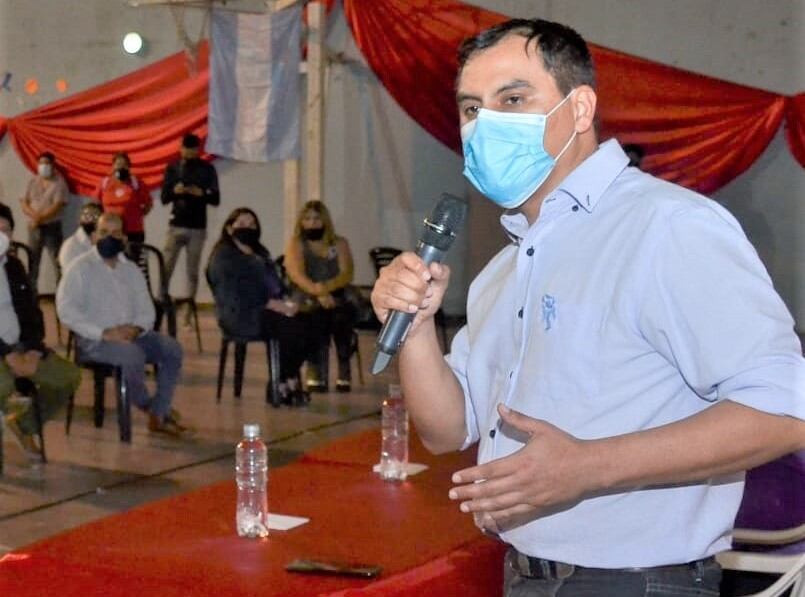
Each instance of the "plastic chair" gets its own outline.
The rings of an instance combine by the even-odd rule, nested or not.
[[[785,554],[772,552],[744,551],[739,548],[718,554],[718,560],[724,568],[732,570],[776,574],[782,574],[790,570],[794,563],[803,554]],[[737,528],[733,530],[733,544],[741,546],[760,546],[779,547],[796,544],[805,539],[805,523],[795,527],[777,530],[766,530]]]
[[[114,377],[115,381],[119,433],[120,441],[131,443],[131,404],[128,396],[120,367],[105,363],[101,363],[84,358],[80,354],[74,334],[71,331],[68,340],[68,347],[73,344],[74,361],[78,366],[92,372],[94,384],[94,424],[96,428],[102,427],[105,419],[105,382],[108,377]],[[65,429],[67,436],[69,434],[73,416],[75,396],[73,393],[68,400]]]
[[[230,343],[235,345],[234,395],[237,400],[241,398],[245,361],[248,342],[263,342],[263,338],[251,338],[237,337],[222,333],[217,383],[216,402],[220,403],[228,353]],[[267,342],[267,355],[269,379],[266,389],[266,402],[275,407],[279,407],[281,403],[279,388],[280,354],[279,340],[271,339]]]
[[[175,307],[168,291],[168,281],[165,274],[164,258],[161,251],[152,245],[145,243],[135,243],[130,246],[129,258],[133,258],[145,277],[149,292],[155,305],[156,315],[154,330],[159,331],[162,326],[162,320],[166,321],[168,334],[175,338],[176,334]]]
[[[401,249],[385,246],[380,246],[370,249],[369,254],[376,273],[377,278],[380,274],[380,270],[390,264],[395,257],[402,253]],[[444,350],[447,350],[449,346],[448,341],[445,316],[441,307],[434,316],[434,321],[439,330]]]
[[[746,597],[779,597],[783,595],[790,589],[789,597],[805,597],[805,554],[789,556],[775,555],[750,552],[741,552],[729,551],[718,555],[717,558],[722,567],[726,569],[751,572],[772,573],[784,574],[765,590],[752,594]]]

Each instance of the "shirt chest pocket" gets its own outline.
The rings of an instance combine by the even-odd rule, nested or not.
[[[530,330],[524,363],[525,368],[535,367],[528,376],[543,391],[558,398],[593,398],[600,390],[603,336],[605,324],[605,314],[599,306],[592,307],[582,304],[565,303],[546,294],[532,311],[529,326]]]

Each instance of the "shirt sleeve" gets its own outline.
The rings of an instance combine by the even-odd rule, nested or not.
[[[169,164],[166,168],[163,179],[163,185],[161,189],[161,202],[166,205],[174,201],[175,197],[173,190],[177,182],[176,175],[176,171],[173,165]]]
[[[793,329],[794,321],[776,291],[763,265],[735,219],[721,207],[714,204],[681,211],[668,218],[667,233],[658,243],[653,269],[646,284],[639,324],[641,332],[656,350],[677,367],[687,384],[702,398],[711,401],[726,399],[772,414],[805,418],[805,362],[799,341]]]
[[[66,181],[62,175],[59,179],[55,200],[59,202],[63,205],[65,205],[68,203],[69,195],[69,190]]]
[[[205,200],[208,205],[217,206],[220,204],[220,194],[217,173],[214,166],[210,164],[206,164],[209,179],[206,187],[204,190],[204,196]]]
[[[465,419],[466,433],[464,442],[461,449],[463,450],[480,440],[477,417],[470,396],[468,383],[467,370],[470,349],[468,332],[466,324],[457,333],[451,342],[451,352],[444,358],[461,386],[464,395],[465,409]]]
[[[146,281],[141,271],[137,266],[130,262],[126,262],[129,277],[135,302],[135,316],[132,324],[139,327],[145,331],[152,330],[155,320],[155,311],[153,301]]]
[[[69,329],[79,336],[92,340],[101,340],[104,329],[93,321],[86,305],[87,301],[85,293],[89,288],[89,284],[84,279],[83,269],[79,263],[73,267],[69,267],[63,276],[57,288],[56,305],[59,318]]]

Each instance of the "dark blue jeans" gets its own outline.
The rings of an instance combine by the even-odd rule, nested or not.
[[[520,574],[514,564],[515,552],[510,548],[504,560],[504,597],[710,597],[718,597],[721,578],[721,567],[712,559],[688,566],[637,569],[631,570],[614,570],[578,567],[566,578],[551,580],[529,578]]]

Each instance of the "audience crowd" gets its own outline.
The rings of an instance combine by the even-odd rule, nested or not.
[[[76,229],[63,240],[63,214],[70,198],[67,183],[52,152],[40,154],[37,169],[20,201],[29,228],[27,264],[16,257],[12,245],[14,221],[11,209],[0,203],[0,408],[7,426],[31,458],[39,457],[39,429],[33,406],[36,399],[43,424],[65,405],[77,389],[81,376],[78,364],[106,364],[119,368],[130,402],[147,414],[149,432],[181,438],[192,433],[172,405],[181,374],[183,355],[179,342],[155,329],[156,311],[165,307],[150,293],[148,260],[141,251],[145,240],[145,220],[154,205],[148,189],[132,170],[131,158],[124,151],[113,154],[110,173],[100,180],[89,201],[81,206]],[[234,209],[226,219],[206,267],[206,277],[213,294],[216,315],[222,334],[236,341],[278,341],[280,370],[268,372],[278,376],[279,396],[272,396],[273,404],[304,405],[311,399],[308,391],[327,391],[327,362],[331,337],[336,347],[338,367],[336,390],[344,392],[351,390],[350,358],[354,349],[353,264],[348,241],[336,233],[328,209],[319,201],[308,202],[301,210],[285,255],[275,259],[261,241],[262,227],[255,212],[245,207]],[[164,246],[165,279],[168,285],[183,248],[186,256],[186,294],[177,300],[192,303],[197,291],[201,256],[206,239],[207,207],[220,205],[220,195],[215,167],[201,158],[201,141],[196,135],[188,134],[181,139],[179,159],[166,167],[160,200],[172,210]],[[75,364],[44,346],[44,323],[39,304],[38,282],[42,252],[46,249],[53,260],[57,285],[55,301],[58,320],[69,329]],[[146,365],[154,365],[156,386],[150,393],[146,383]],[[304,364],[306,385],[299,378]]]

